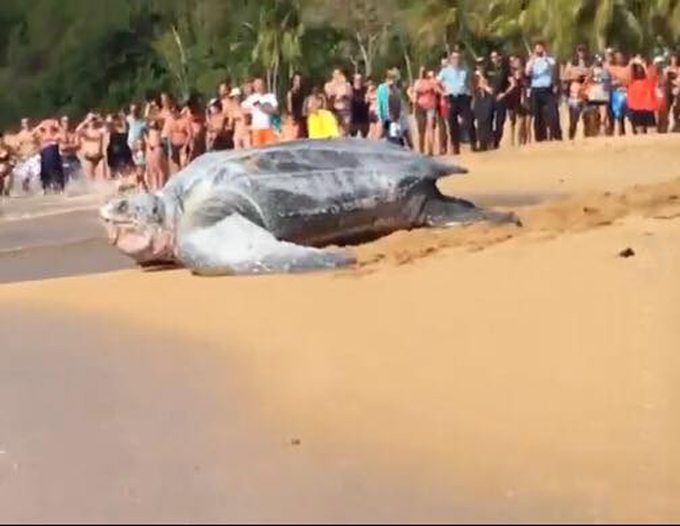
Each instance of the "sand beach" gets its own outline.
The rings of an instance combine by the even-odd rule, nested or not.
[[[457,158],[471,173],[443,180],[441,190],[487,206],[516,211],[524,226],[475,225],[462,228],[400,232],[356,248],[358,267],[337,272],[256,277],[198,278],[183,270],[141,272],[107,245],[94,217],[97,200],[59,204],[37,217],[4,207],[0,226],[0,521],[67,521],[504,522],[664,522],[680,520],[680,322],[680,137],[652,135],[537,145]]]

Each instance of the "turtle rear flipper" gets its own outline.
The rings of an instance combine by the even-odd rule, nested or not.
[[[451,226],[459,224],[467,224],[482,221],[486,221],[499,224],[504,223],[514,223],[520,225],[519,220],[515,214],[511,212],[501,212],[483,209],[478,207],[471,202],[463,199],[445,196],[440,194],[427,201],[423,209],[424,225],[432,227],[442,227]]]
[[[232,214],[215,224],[184,233],[178,247],[178,257],[182,264],[198,275],[219,275],[281,273],[339,268],[353,264],[355,259],[346,252],[327,249],[318,249],[278,240],[268,231],[238,214]]]

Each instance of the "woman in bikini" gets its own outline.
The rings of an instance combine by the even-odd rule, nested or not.
[[[151,120],[148,124],[148,128],[146,136],[146,162],[147,168],[146,173],[148,189],[153,191],[161,189],[167,181],[168,169],[167,158],[163,147],[162,130],[159,120]]]
[[[241,91],[239,88],[235,88],[231,91],[228,103],[222,108],[227,120],[227,129],[230,130],[233,137],[233,147],[236,149],[245,149],[251,147],[250,132],[250,128],[248,122],[249,115],[242,109]]]
[[[75,134],[79,142],[79,146],[80,160],[84,171],[86,175],[90,180],[94,180],[98,178],[104,179],[108,178],[107,167],[105,160],[105,156],[107,137],[107,132],[103,121],[99,115],[91,113],[76,127]]]
[[[432,156],[434,152],[434,140],[437,106],[436,108],[438,85],[435,75],[433,71],[427,71],[425,67],[420,67],[419,76],[414,85],[412,91],[412,98],[415,108],[415,114],[418,132],[419,152],[426,155]]]

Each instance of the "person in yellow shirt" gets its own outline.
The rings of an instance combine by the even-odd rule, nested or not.
[[[322,102],[320,97],[313,97],[309,102],[308,110],[309,114],[307,119],[308,135],[309,139],[323,139],[336,138],[340,136],[338,124],[337,120],[334,114],[322,107]]]

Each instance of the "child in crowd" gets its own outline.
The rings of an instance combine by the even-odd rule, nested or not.
[[[311,139],[326,139],[335,138],[340,136],[340,130],[336,116],[328,110],[323,108],[323,99],[319,96],[314,96],[308,102],[308,115],[307,119],[308,137]]]
[[[146,159],[145,144],[143,139],[137,139],[132,146],[132,158],[134,167],[133,171],[128,171],[121,173],[121,177],[116,184],[118,193],[122,194],[136,190],[140,190],[148,191],[149,187],[146,180]]]
[[[296,140],[298,138],[299,130],[294,118],[293,115],[289,114],[284,117],[283,121],[282,130],[280,134],[280,141],[285,142]]]
[[[149,185],[147,180],[146,157],[146,147],[144,139],[142,138],[135,141],[133,145],[133,162],[135,170],[134,174],[136,186],[145,190],[149,190]]]

